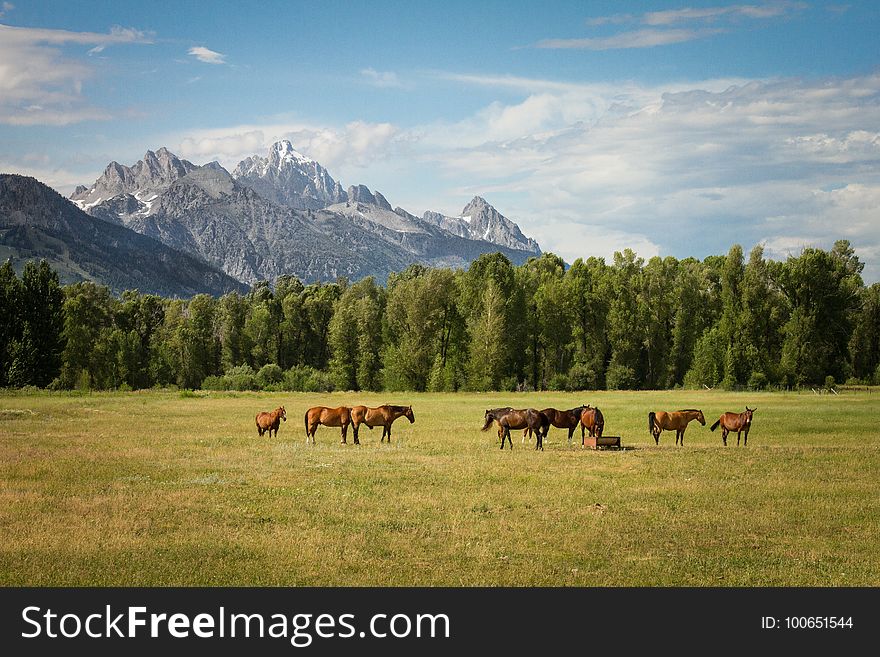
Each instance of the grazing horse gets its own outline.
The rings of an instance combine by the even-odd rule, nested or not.
[[[315,434],[318,426],[321,425],[337,427],[341,427],[342,443],[346,443],[347,428],[351,421],[350,408],[344,406],[336,408],[318,406],[310,408],[304,416],[307,442],[315,443]]]
[[[510,435],[510,429],[531,429],[537,435],[536,450],[543,450],[543,439],[549,430],[550,421],[542,412],[532,408],[519,410],[507,407],[485,411],[483,431],[488,430],[494,420],[499,426],[498,432],[501,442],[501,449],[504,449],[505,439],[509,442],[512,450],[512,442]]]
[[[745,412],[739,413],[725,412],[709,429],[714,432],[720,423],[722,430],[722,437],[724,445],[727,446],[727,437],[729,432],[737,431],[737,446],[739,446],[741,432],[744,432],[744,436],[743,445],[746,446],[753,414],[757,409],[750,409],[746,406]]]
[[[390,444],[391,436],[391,426],[394,421],[402,416],[407,418],[413,424],[415,420],[411,406],[398,406],[386,404],[375,408],[369,408],[365,406],[356,406],[351,408],[351,419],[355,444],[359,444],[358,432],[361,425],[366,424],[370,430],[376,426],[383,426],[383,433],[379,443],[384,441],[386,433]]]
[[[580,421],[581,413],[589,405],[584,405],[568,410],[558,410],[554,408],[550,408],[542,409],[540,412],[546,416],[552,426],[559,428],[568,429],[568,442],[571,443],[572,436]],[[523,437],[521,442],[525,442],[526,436],[531,438],[532,430],[528,428],[523,431]]]
[[[695,419],[699,421],[704,427],[706,423],[702,411],[697,409],[683,409],[675,412],[668,412],[660,411],[656,413],[652,411],[648,413],[649,426],[649,430],[655,439],[655,443],[659,445],[659,439],[660,435],[663,430],[676,430],[676,444],[679,444],[679,439],[683,447],[684,433],[689,422]]]
[[[282,405],[271,412],[260,412],[255,415],[255,420],[259,436],[262,437],[265,432],[269,431],[269,437],[272,437],[272,431],[274,430],[276,438],[281,419],[286,422],[286,413],[285,409]]]
[[[579,420],[581,425],[582,433],[582,448],[585,444],[585,431],[589,431],[590,437],[601,437],[604,430],[604,416],[599,408],[587,406],[581,413]]]

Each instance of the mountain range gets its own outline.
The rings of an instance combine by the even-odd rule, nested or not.
[[[202,292],[218,295],[231,291],[247,292],[247,286],[197,257],[181,252],[117,224],[109,223],[85,213],[52,189],[33,178],[12,174],[0,174],[0,258],[11,257],[19,263],[28,259],[44,258],[54,267],[64,283],[91,280],[107,285],[116,292],[131,289],[168,296],[190,296]]]
[[[518,264],[541,252],[537,242],[523,235],[519,227],[478,196],[468,203],[458,217],[429,211],[418,217],[392,204],[379,192],[357,184],[344,189],[321,164],[296,151],[288,140],[272,143],[265,157],[255,155],[242,160],[231,173],[215,161],[199,167],[164,148],[148,152],[133,167],[111,162],[92,186],[78,186],[69,198],[81,224],[85,214],[118,238],[126,230],[188,257],[187,268],[193,260],[248,286],[260,280],[273,280],[282,275],[294,275],[306,282],[344,277],[358,279],[371,275],[383,282],[389,274],[416,262],[430,266],[465,267],[483,253],[499,251]],[[25,225],[29,210],[11,198],[3,200],[0,224]],[[78,238],[75,250],[57,259],[73,263],[85,243]],[[217,279],[212,290],[230,285],[225,279]],[[16,222],[7,221],[4,215],[15,210]],[[176,293],[192,290],[190,279]],[[147,243],[129,239],[122,242],[142,245]]]

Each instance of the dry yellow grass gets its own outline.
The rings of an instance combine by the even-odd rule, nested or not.
[[[138,392],[73,396],[56,393],[0,395],[0,585],[584,585],[809,586],[880,585],[880,441],[876,428],[880,395],[866,392],[840,395],[666,391],[662,392],[489,394],[366,394],[214,393]],[[499,450],[495,431],[480,433],[484,408],[503,405],[571,407],[588,402],[600,406],[606,416],[606,434],[622,434],[626,451],[592,451],[566,445],[564,431],[552,428],[544,453],[536,453],[514,435],[514,450]],[[379,445],[380,430],[361,429],[362,446],[339,445],[339,429],[319,428],[315,447],[306,445],[302,414],[310,406],[387,402],[413,404],[417,423],[397,420],[391,445]],[[684,448],[674,446],[674,433],[664,433],[658,448],[646,429],[648,410],[702,407],[708,426],[689,425]],[[746,404],[757,409],[748,448],[724,447],[708,427],[724,410],[741,410]],[[276,439],[257,438],[254,414],[284,404],[289,414]]]

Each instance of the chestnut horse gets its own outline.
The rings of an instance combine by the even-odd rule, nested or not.
[[[591,437],[601,437],[604,430],[604,417],[599,408],[587,406],[582,411],[580,417],[580,421],[582,432],[582,448],[585,444],[585,429]]]
[[[379,443],[384,441],[386,433],[390,444],[391,436],[391,424],[400,417],[405,417],[414,424],[414,416],[411,406],[398,406],[385,404],[375,408],[369,408],[365,406],[356,406],[351,408],[351,419],[355,444],[359,444],[358,432],[361,425],[366,424],[370,430],[376,426],[383,426],[383,433]]]
[[[649,426],[649,430],[655,439],[655,443],[659,445],[659,439],[660,435],[663,430],[676,430],[676,445],[680,439],[682,447],[685,430],[689,422],[695,419],[699,421],[704,427],[706,423],[702,411],[697,409],[683,409],[675,412],[668,412],[660,411],[656,413],[652,411],[648,413]]]
[[[510,429],[531,429],[537,436],[536,450],[543,450],[543,439],[549,430],[550,421],[543,413],[533,408],[516,410],[509,407],[487,410],[484,417],[485,421],[482,431],[488,430],[494,420],[499,425],[498,434],[501,440],[501,449],[504,449],[505,439],[509,442],[512,451],[512,442],[510,435]]]
[[[341,427],[342,443],[346,443],[347,428],[351,421],[350,408],[344,406],[336,408],[318,406],[310,408],[306,413],[304,418],[307,438],[307,442],[315,443],[315,434],[318,426],[322,425],[336,427]]]
[[[262,437],[265,432],[269,431],[269,437],[272,437],[272,431],[274,430],[276,438],[278,429],[280,424],[280,420],[286,421],[286,412],[284,406],[280,406],[271,412],[260,412],[255,416],[255,420],[259,436]]]
[[[709,429],[714,432],[720,423],[722,430],[722,437],[724,445],[727,446],[727,437],[729,432],[737,431],[737,446],[739,446],[741,432],[744,432],[744,436],[743,445],[746,446],[753,414],[757,409],[750,409],[746,406],[745,412],[739,413],[725,412]]]
[[[581,412],[589,406],[584,405],[570,410],[558,410],[554,408],[550,408],[542,409],[540,412],[546,416],[552,426],[559,428],[568,429],[568,442],[571,443],[572,436],[580,421]],[[528,428],[523,431],[523,437],[521,442],[525,442],[526,436],[531,438],[532,430]]]

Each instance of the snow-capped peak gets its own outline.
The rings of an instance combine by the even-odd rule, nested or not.
[[[315,161],[299,152],[295,150],[291,142],[287,140],[279,140],[272,145],[270,149],[270,159],[276,160],[279,164],[288,161],[299,163],[314,163]]]

